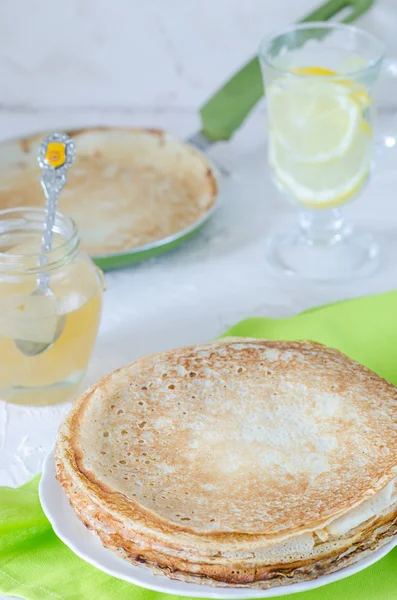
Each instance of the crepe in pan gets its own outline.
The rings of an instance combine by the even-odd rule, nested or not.
[[[79,229],[85,250],[93,256],[111,255],[147,246],[191,227],[202,220],[214,205],[217,195],[217,184],[213,170],[204,156],[170,134],[159,130],[141,129],[96,128],[68,132],[76,144],[77,154],[75,163],[68,173],[68,182],[59,199],[58,209],[74,219]],[[19,140],[4,141],[0,146],[0,210],[19,207],[44,207],[43,192],[40,183],[40,170],[37,164],[37,148],[46,133]]]

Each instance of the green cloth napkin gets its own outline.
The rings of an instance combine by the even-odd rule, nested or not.
[[[176,596],[149,591],[116,579],[101,572],[74,555],[55,535],[40,506],[37,490],[39,477],[35,478],[18,489],[0,488],[0,592],[32,600],[177,600]],[[366,365],[397,385],[397,291],[386,294],[351,300],[313,309],[293,317],[284,319],[250,318],[231,328],[225,335],[259,337],[274,339],[311,339],[338,348],[348,355]],[[397,600],[397,548],[370,568],[345,580],[305,593],[283,596],[287,600]]]

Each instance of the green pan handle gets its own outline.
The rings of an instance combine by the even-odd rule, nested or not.
[[[200,112],[202,124],[202,133],[212,141],[228,140],[239,127],[260,99],[264,93],[261,73],[258,58],[254,57],[244,66],[220,89],[201,107]],[[369,9],[375,0],[329,0],[299,22],[326,21],[334,17],[349,8],[349,13],[342,18],[342,22],[349,23],[355,20]]]

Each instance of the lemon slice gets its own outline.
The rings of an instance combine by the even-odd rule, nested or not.
[[[293,73],[301,75],[324,77],[337,77],[338,84],[343,85],[350,89],[349,96],[358,103],[362,110],[368,107],[371,103],[371,99],[365,88],[356,82],[352,80],[344,78],[340,73],[321,67],[312,66],[308,67],[299,67],[292,70]]]
[[[300,75],[315,76],[319,77],[324,76],[336,76],[339,74],[332,70],[326,68],[315,66],[309,66],[307,67],[297,67],[291,70],[291,72]]]
[[[313,163],[325,162],[341,156],[348,150],[359,131],[362,119],[362,112],[360,107],[347,93],[343,85],[323,81],[306,79],[302,79],[286,81],[282,84],[274,84],[268,87],[268,107],[272,132],[283,145],[296,156],[297,160]]]
[[[295,200],[310,208],[320,207],[325,208],[336,206],[345,202],[356,194],[364,184],[370,172],[371,161],[372,136],[364,127],[356,137],[344,159],[331,161],[327,163],[317,163],[313,164],[296,161],[294,156],[275,138],[270,138],[269,149],[269,161],[274,171],[277,183],[291,194]]]

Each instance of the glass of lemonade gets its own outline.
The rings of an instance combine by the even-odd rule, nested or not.
[[[276,186],[294,203],[300,207],[299,220],[294,229],[274,236],[267,244],[267,257],[273,267],[287,274],[317,280],[349,279],[354,276],[369,273],[378,264],[378,247],[370,233],[357,231],[346,223],[341,212],[341,206],[353,199],[361,191],[368,179],[372,164],[374,106],[373,93],[384,55],[384,45],[373,36],[354,27],[338,24],[315,23],[295,26],[261,43],[259,57],[266,89],[268,116],[268,158]]]
[[[101,312],[103,285],[102,275],[87,255],[81,251],[77,228],[72,220],[57,212],[54,228],[53,249],[40,259],[41,239],[46,212],[41,209],[21,208],[0,211],[0,399],[19,404],[32,405],[54,404],[70,399],[74,395],[85,372],[97,335]],[[41,353],[34,356],[24,355],[14,340],[52,344]],[[34,294],[40,273],[47,275],[51,296]],[[62,319],[63,328],[57,340],[54,336],[54,324]]]

